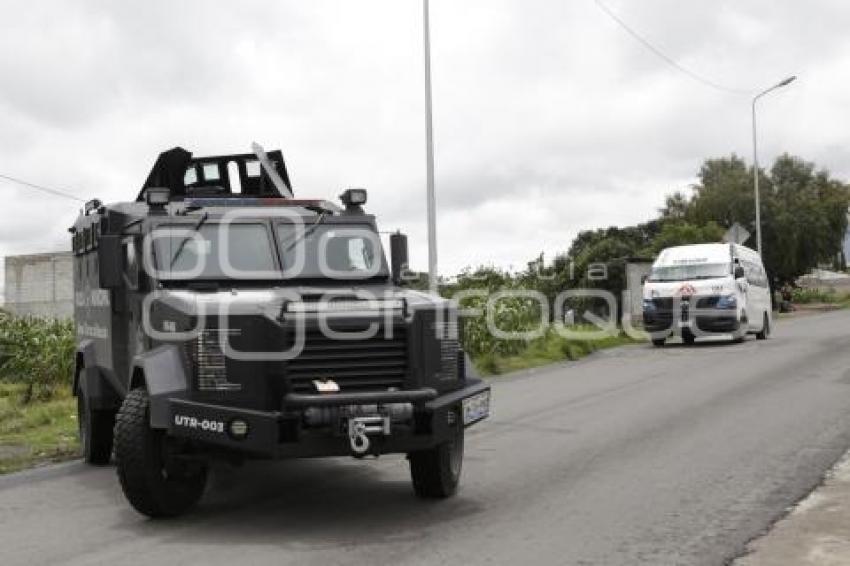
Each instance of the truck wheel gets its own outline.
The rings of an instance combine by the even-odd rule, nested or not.
[[[768,338],[770,334],[770,324],[769,317],[767,313],[764,314],[762,330],[755,335],[758,340],[764,340]]]
[[[464,449],[464,431],[461,427],[453,440],[439,445],[432,449],[409,453],[408,457],[414,490],[418,497],[431,499],[448,498],[455,494],[460,479]]]
[[[653,338],[652,341],[653,346],[658,347],[662,347],[665,345],[666,339],[664,338]]]
[[[84,391],[80,388],[77,392],[77,412],[79,439],[83,457],[86,463],[97,465],[104,465],[110,462],[113,443],[113,429],[115,421],[115,413],[111,411],[98,411],[90,408],[88,400]]]
[[[207,474],[205,465],[178,462],[169,457],[168,440],[164,431],[152,429],[149,425],[149,400],[147,392],[141,388],[136,388],[127,395],[117,416],[115,431],[115,452],[118,476],[124,493],[131,505],[139,512],[153,518],[178,516],[190,508],[200,499],[205,487]]]
[[[689,331],[683,331],[682,334],[682,339],[684,344],[689,345],[693,345],[695,342],[695,336]]]

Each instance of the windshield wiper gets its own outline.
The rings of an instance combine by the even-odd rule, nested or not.
[[[296,236],[287,246],[283,251],[283,253],[289,252],[293,247],[311,235],[324,220],[328,213],[324,211],[318,216],[316,221],[304,230],[301,234]]]
[[[177,260],[185,247],[194,236],[206,221],[208,218],[208,213],[204,212],[202,216],[192,229],[193,234],[186,235],[180,243],[171,260],[169,268],[173,268]]]

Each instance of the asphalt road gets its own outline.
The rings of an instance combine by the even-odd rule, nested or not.
[[[346,459],[285,462],[217,470],[213,486],[196,512],[178,520],[156,522],[143,519],[125,504],[112,468],[89,468],[77,463],[0,478],[0,561],[4,566],[52,564],[201,564],[205,566],[257,564],[602,564],[723,564],[813,488],[824,473],[850,445],[850,312],[838,312],[780,322],[771,341],[654,348],[642,345],[604,352],[583,361],[497,379],[494,383],[495,415],[468,435],[462,490],[454,500],[423,503],[412,496],[406,463],[400,456],[362,462]]]

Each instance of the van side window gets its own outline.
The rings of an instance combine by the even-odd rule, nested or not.
[[[744,268],[747,281],[752,285],[762,287],[767,287],[768,285],[766,274],[764,270],[761,266],[754,262],[743,260],[741,262]]]

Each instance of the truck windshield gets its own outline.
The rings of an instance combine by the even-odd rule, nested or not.
[[[713,264],[689,264],[658,266],[653,267],[649,280],[654,282],[675,281],[681,281],[725,277],[731,273],[731,269],[730,264],[724,263],[715,263]]]
[[[273,251],[265,224],[240,224],[232,223],[225,226],[214,224],[204,224],[195,232],[192,225],[171,225],[159,228],[154,233],[154,248],[160,277],[164,279],[216,279],[227,278],[250,279],[280,278],[280,274],[275,265]]]
[[[387,275],[387,270],[382,251],[382,247],[377,233],[365,226],[317,223],[299,228],[287,223],[279,224],[275,227],[285,277],[297,277],[343,279],[361,279]]]
[[[378,234],[369,226],[352,224],[346,225],[325,223],[320,220],[297,227],[289,223],[274,224],[274,236],[277,240],[277,250],[267,223],[201,223],[196,231],[197,223],[171,224],[158,227],[153,234],[153,247],[158,277],[163,280],[226,279],[290,279],[297,278],[351,280],[361,280],[376,277],[388,277],[388,269]],[[280,259],[278,264],[275,256],[279,251]]]

